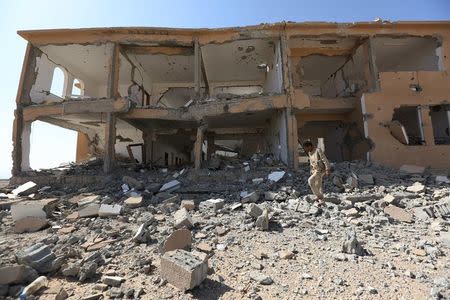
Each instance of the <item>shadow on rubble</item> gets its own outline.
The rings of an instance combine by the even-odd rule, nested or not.
[[[280,223],[276,222],[269,222],[269,226],[268,230],[269,232],[273,232],[282,233],[284,230]]]
[[[219,299],[227,292],[233,290],[233,289],[224,283],[208,278],[203,281],[202,286],[204,287],[200,288],[197,288],[191,291],[190,292],[194,299],[205,299],[203,300]]]

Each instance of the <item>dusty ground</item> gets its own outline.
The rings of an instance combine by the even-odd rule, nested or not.
[[[61,270],[48,274],[49,286],[39,292],[39,299],[53,299],[62,287],[71,299],[80,299],[100,292],[106,298],[175,299],[379,299],[437,299],[450,296],[448,282],[450,274],[448,223],[443,216],[423,220],[413,216],[414,208],[449,201],[449,184],[435,184],[432,174],[408,175],[377,166],[357,163],[336,165],[334,174],[344,179],[351,173],[373,175],[375,184],[365,184],[359,180],[356,190],[346,186],[339,188],[332,184],[332,178],[326,179],[326,190],[330,199],[326,207],[319,209],[309,200],[306,182],[308,171],[306,166],[295,172],[289,172],[277,183],[267,182],[267,176],[277,166],[253,165],[248,173],[238,166],[232,169],[195,171],[190,168],[178,178],[182,186],[172,194],[178,193],[182,199],[194,199],[197,205],[196,209],[190,213],[193,219],[193,251],[203,241],[213,248],[208,254],[210,271],[207,279],[198,287],[185,294],[160,277],[158,242],[173,232],[173,215],[178,206],[155,203],[151,188],[171,180],[175,171],[124,169],[108,179],[107,183],[81,187],[54,187],[38,194],[37,198],[59,197],[58,211],[50,217],[50,227],[38,232],[17,234],[13,233],[13,222],[7,210],[3,214],[0,239],[0,265],[16,264],[15,251],[40,242],[50,245],[54,252],[65,259],[64,267],[78,261],[99,250],[106,262],[99,266],[94,277],[82,283],[75,277],[61,275]],[[78,208],[69,201],[82,192],[101,195],[101,203],[122,203],[130,194],[123,192],[121,178],[125,173],[140,180],[148,190],[140,192],[151,204],[138,208],[124,208],[120,216],[102,218],[98,217],[70,220],[66,217]],[[240,201],[239,192],[244,191],[258,191],[261,195],[257,204],[270,210],[269,231],[260,231],[246,211],[248,203],[235,210],[230,208]],[[388,194],[396,195],[395,205],[402,208],[413,217],[413,223],[401,222],[386,214],[380,206],[383,197]],[[345,236],[348,231],[355,231],[358,240],[366,251],[364,256],[342,253]],[[140,225],[149,218],[155,219],[150,228],[151,242],[137,244],[130,240]],[[103,292],[96,290],[104,274],[122,276],[125,280],[119,288],[109,287]],[[217,212],[199,209],[198,203],[211,198],[225,198],[225,207]],[[426,190],[416,193],[405,190],[416,181],[422,181]],[[265,201],[264,191],[277,192],[278,200]],[[254,279],[254,274],[270,277],[269,284],[261,284]],[[94,239],[101,242],[98,250],[86,251],[86,245],[95,245]],[[365,195],[364,201],[350,202],[348,197]],[[252,184],[252,178],[264,177],[264,183]],[[61,234],[61,228],[75,228],[71,233]],[[280,252],[286,252],[290,258],[280,258]],[[19,287],[10,286],[10,293]],[[357,213],[348,213],[353,207]]]

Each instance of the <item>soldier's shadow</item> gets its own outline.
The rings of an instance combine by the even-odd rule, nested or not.
[[[194,299],[205,300],[212,300],[219,299],[227,292],[232,290],[234,289],[227,285],[223,282],[221,282],[211,279],[207,278],[202,283],[203,287],[201,288],[197,287],[191,291],[190,292]]]

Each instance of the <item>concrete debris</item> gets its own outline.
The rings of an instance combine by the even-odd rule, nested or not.
[[[255,223],[255,225],[259,230],[263,231],[267,231],[269,228],[269,219],[268,210],[266,209],[264,209],[262,213],[257,219]]]
[[[251,204],[247,206],[247,214],[248,214],[252,217],[256,219],[257,218],[263,213],[263,209],[262,209],[257,205],[253,203],[251,203]]]
[[[100,204],[94,203],[93,203],[85,206],[78,210],[78,215],[80,218],[89,217],[97,217],[100,209]]]
[[[132,241],[133,241],[137,243],[146,243],[151,241],[151,234],[149,230],[148,229],[148,224],[144,223],[145,224],[141,224],[132,239]]]
[[[161,276],[170,283],[182,291],[190,290],[199,285],[207,278],[208,264],[207,259],[203,259],[185,250],[177,249],[177,250],[166,252],[161,258]]]
[[[54,271],[58,270],[62,263],[61,259],[57,258],[48,245],[45,245],[41,243],[36,244],[23,250],[18,251],[16,254],[16,259],[19,264],[23,264],[31,267],[36,270],[40,274],[45,274]]]
[[[100,198],[101,198],[100,195],[90,195],[80,198],[76,197],[73,199],[69,200],[70,202],[74,202],[80,207],[82,207],[90,204],[99,202]]]
[[[20,294],[19,299],[27,299],[33,295],[40,290],[40,289],[48,286],[48,280],[46,276],[41,276],[37,278],[23,289]]]
[[[262,285],[270,285],[273,283],[273,279],[271,277],[260,272],[254,271],[253,271],[249,273],[249,277],[253,280]]]
[[[191,230],[183,229],[180,229],[176,230],[160,243],[160,251],[163,255],[165,252],[172,251],[178,249],[182,249],[188,251],[191,249],[192,241],[192,235],[190,231]]]
[[[344,242],[342,246],[342,252],[344,253],[351,254],[355,254],[359,256],[367,255],[366,251],[357,239],[355,231],[351,230],[346,232],[345,238]]]
[[[292,251],[288,250],[284,250],[279,252],[279,257],[282,259],[292,259],[294,257],[294,253]]]
[[[14,222],[14,233],[34,232],[38,231],[48,226],[48,221],[46,218],[34,217],[25,217]]]
[[[195,209],[195,204],[194,200],[182,200],[180,206],[180,208],[184,208],[188,211],[191,211]]]
[[[413,215],[403,209],[393,205],[390,205],[384,208],[384,212],[394,219],[399,221],[404,222],[410,223],[413,222]]]
[[[437,175],[435,178],[436,183],[450,183],[450,179],[447,177],[449,176]]]
[[[426,188],[423,184],[419,182],[415,182],[414,184],[406,188],[408,189],[405,189],[409,192],[419,193],[424,192]]]
[[[193,227],[193,223],[188,211],[184,208],[180,208],[174,215],[174,227],[178,229],[183,227],[188,228],[188,229]]]
[[[121,286],[122,282],[126,281],[125,280],[124,278],[117,276],[103,276],[101,280],[102,282],[103,283],[109,286],[116,287],[117,287]]]
[[[36,279],[39,275],[34,269],[29,266],[25,265],[10,265],[8,266],[4,266],[0,267],[0,285],[21,284],[29,283]]]
[[[122,210],[122,206],[117,204],[113,205],[103,204],[101,204],[98,211],[98,216],[101,217],[115,216],[120,215]]]
[[[143,204],[143,197],[141,196],[134,196],[127,198],[124,202],[125,207],[133,208],[137,208],[142,206]]]
[[[360,174],[357,176],[359,181],[369,185],[373,185],[375,183],[374,180],[373,176],[370,174]]]
[[[30,217],[47,218],[55,207],[59,199],[53,198],[48,199],[24,201],[21,201],[12,205],[11,208],[11,215],[13,220],[16,221],[26,217]]]
[[[263,181],[264,183],[264,178],[254,178],[253,180],[252,178],[252,183],[257,185],[262,183]]]
[[[37,191],[38,189],[38,188],[37,184],[31,181],[29,181],[25,183],[12,190],[11,193],[16,196],[21,196],[28,195]]]
[[[126,184],[130,187],[136,190],[142,190],[144,189],[144,185],[138,180],[130,176],[124,176],[122,180]]]
[[[285,175],[285,171],[277,171],[270,173],[268,176],[268,180],[275,182],[277,182],[281,180],[284,176]]]
[[[181,183],[177,180],[173,180],[165,184],[161,187],[159,191],[161,192],[165,192],[169,193],[176,190],[177,189],[181,186]]]
[[[225,203],[223,199],[208,199],[208,200],[200,202],[199,206],[200,210],[210,210],[217,211],[223,208]]]
[[[413,165],[402,165],[399,170],[401,172],[409,174],[420,174],[424,173],[425,169],[425,167]]]
[[[252,193],[248,193],[243,196],[242,197],[241,201],[242,203],[246,203],[257,202],[259,199],[259,194],[256,192],[250,192]]]

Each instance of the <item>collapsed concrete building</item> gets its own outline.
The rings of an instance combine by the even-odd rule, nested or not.
[[[408,164],[450,169],[450,78],[447,70],[450,65],[450,22],[379,22],[342,24],[332,23],[281,23],[235,28],[211,29],[125,28],[68,29],[18,31],[19,35],[28,41],[17,95],[13,135],[13,177],[29,170],[31,122],[39,120],[78,132],[76,160],[81,162],[92,157],[103,157],[104,172],[110,172],[116,160],[128,159],[159,166],[192,164],[199,168],[210,160],[213,155],[236,156],[250,156],[255,153],[268,153],[291,168],[296,168],[304,155],[299,142],[309,138],[320,142],[331,161],[365,159],[393,167]],[[60,95],[54,94],[51,89],[55,72],[62,72],[64,79]]]

